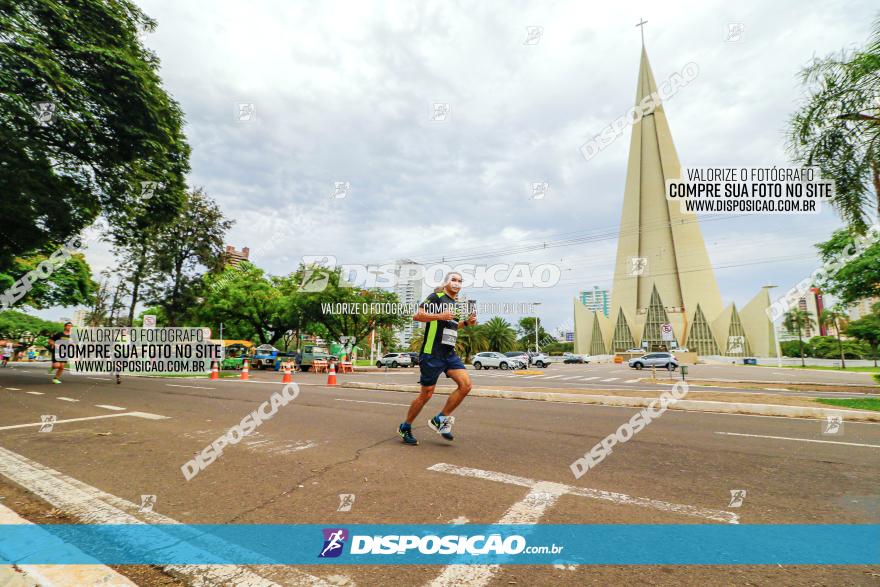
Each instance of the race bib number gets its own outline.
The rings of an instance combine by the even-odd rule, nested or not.
[[[455,346],[456,344],[458,331],[450,328],[444,328],[441,340],[442,345]]]

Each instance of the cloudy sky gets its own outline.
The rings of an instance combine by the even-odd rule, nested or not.
[[[625,176],[629,132],[588,162],[577,148],[633,105],[640,50],[638,20],[646,18],[645,41],[657,82],[695,61],[700,75],[664,105],[683,166],[788,166],[782,132],[803,93],[796,72],[813,57],[865,44],[877,5],[870,2],[649,2],[246,2],[139,0],[141,8],[159,23],[144,42],[159,55],[164,85],[186,112],[186,132],[193,150],[191,184],[202,186],[236,222],[227,242],[251,248],[253,261],[276,275],[293,271],[302,255],[333,255],[341,263],[388,263],[403,257],[424,261],[468,255],[473,263],[557,263],[563,269],[561,283],[550,289],[475,290],[468,295],[481,301],[542,302],[541,317],[546,327],[571,326],[571,298],[593,286],[610,287]],[[813,246],[841,224],[832,210],[817,216],[711,218],[702,227],[724,299],[742,305],[765,283],[790,287],[818,265]],[[96,273],[110,261],[100,244],[88,252]],[[237,120],[240,103],[253,103],[257,116],[247,123]],[[335,181],[351,183],[346,199],[329,198]],[[542,200],[531,198],[531,182],[547,182],[550,190]],[[512,246],[547,242],[546,250],[510,254]],[[434,103],[449,104],[447,120],[431,120]],[[742,23],[741,39],[728,41],[730,23]],[[538,42],[526,43],[530,26],[543,27]]]

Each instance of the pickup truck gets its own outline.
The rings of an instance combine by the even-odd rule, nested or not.
[[[276,356],[281,351],[271,345],[266,344],[256,347],[255,352],[251,359],[251,368],[260,369],[274,369]]]
[[[301,367],[302,371],[307,371],[312,367],[314,360],[325,360],[329,361],[330,357],[338,358],[328,352],[326,347],[314,345],[304,345],[302,351],[302,360]]]

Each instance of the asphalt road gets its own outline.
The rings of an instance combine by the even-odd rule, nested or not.
[[[527,496],[528,489],[505,481],[505,474],[561,484],[569,488],[543,510],[530,511],[535,523],[722,523],[732,515],[741,523],[878,523],[880,516],[880,425],[846,422],[842,435],[823,435],[820,421],[701,413],[667,412],[577,481],[568,466],[635,413],[627,408],[469,397],[456,413],[456,441],[449,444],[424,425],[445,398],[436,397],[415,424],[419,447],[402,446],[395,430],[412,398],[410,394],[325,386],[325,375],[298,374],[299,397],[190,481],[184,479],[180,466],[281,388],[278,382],[128,377],[118,386],[108,377],[65,374],[63,385],[51,385],[44,369],[12,368],[0,371],[0,496],[13,480],[48,500],[50,506],[76,513],[100,511],[96,501],[108,501],[143,522],[158,514],[183,523],[497,523]],[[250,567],[252,572],[283,585],[312,584],[321,579],[335,585],[441,584],[450,585],[680,585],[876,585],[880,567],[773,567],[647,566],[509,567],[458,572],[438,566],[381,567]],[[62,475],[67,490],[47,488],[54,476],[27,475],[24,467],[48,467]],[[142,495],[156,495],[155,515],[136,511]],[[740,508],[730,507],[731,489],[748,491]],[[38,432],[44,414],[58,417],[52,432]],[[340,494],[355,494],[351,512],[339,511]],[[70,500],[70,486],[86,492],[96,502]],[[392,377],[416,378],[413,370]],[[256,374],[255,379],[274,378],[277,374]],[[593,370],[598,366],[564,366]],[[339,376],[355,379],[367,374]]]

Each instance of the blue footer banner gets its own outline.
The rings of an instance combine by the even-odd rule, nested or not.
[[[40,525],[0,525],[0,564],[279,564],[292,565],[315,564],[494,564],[515,565],[577,564],[652,565],[851,565],[880,564],[880,525],[442,525],[173,525]]]

